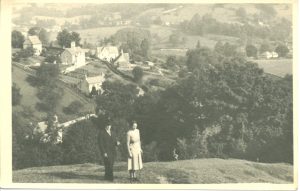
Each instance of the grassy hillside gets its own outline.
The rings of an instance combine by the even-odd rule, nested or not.
[[[192,160],[168,162],[153,162],[145,163],[143,168],[138,175],[141,183],[164,183],[193,184],[234,183],[293,183],[293,166],[283,163],[269,164],[253,162],[242,160],[230,159],[226,160],[220,159],[198,159],[196,160]],[[13,171],[13,182],[17,182],[24,183],[28,182],[43,183],[108,183],[103,178],[104,167],[99,165],[87,163],[89,164],[68,165],[63,166],[37,167]],[[115,183],[129,183],[127,168],[127,164],[123,162],[121,163],[117,163],[114,168],[115,176]]]
[[[33,108],[34,112],[35,120],[38,121],[42,120],[46,117],[46,113],[37,111],[35,108],[36,104],[39,100],[36,96],[37,92],[37,88],[30,85],[27,80],[26,80],[28,76],[22,69],[15,67],[13,67],[12,77],[12,81],[15,83],[21,88],[21,92],[22,96],[21,103],[22,106],[29,106]],[[78,99],[70,90],[66,89],[64,89],[64,95],[61,101],[57,110],[57,114],[60,122],[65,122],[65,121],[74,119],[77,116],[73,115],[67,115],[63,113],[63,108],[67,106],[73,101]],[[94,105],[90,104],[83,103],[84,107],[82,112],[89,112],[91,109],[93,112],[93,106]],[[14,109],[12,110],[21,110],[21,106],[16,106],[12,108]]]
[[[252,60],[257,63],[258,63],[258,66],[262,68],[263,68],[266,73],[270,73],[277,76],[283,77],[287,74],[293,74],[292,65],[293,67],[293,60],[291,59],[279,59],[277,60]]]

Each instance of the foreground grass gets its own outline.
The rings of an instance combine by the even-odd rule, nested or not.
[[[199,159],[197,160],[191,160],[168,162],[155,162],[145,163],[143,169],[138,173],[139,183],[148,183],[179,184],[202,184],[225,183],[293,183],[293,166],[282,163],[271,164],[259,163],[242,160],[228,159],[229,160],[217,159]],[[13,182],[17,182],[24,183],[28,182],[37,183],[109,183],[103,179],[104,167],[96,164],[89,164],[42,167],[37,167],[13,171]],[[123,162],[119,163],[116,163],[114,169],[115,179],[114,183],[129,183],[127,168],[127,164]]]

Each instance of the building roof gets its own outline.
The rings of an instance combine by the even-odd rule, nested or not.
[[[92,84],[101,83],[104,81],[104,75],[102,72],[100,75],[91,77],[87,77],[85,78],[88,84]]]
[[[121,53],[117,58],[115,61],[116,63],[121,62],[125,62],[129,63],[129,53],[125,53],[121,52]]]
[[[119,54],[118,49],[116,46],[104,46],[102,47],[97,47],[97,52],[100,53],[106,51],[110,54]]]
[[[36,36],[28,36],[28,37],[24,43],[29,43],[33,45],[36,44],[42,44],[38,37]]]

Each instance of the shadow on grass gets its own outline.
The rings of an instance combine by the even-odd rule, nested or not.
[[[293,172],[290,172],[286,169],[279,169],[272,167],[274,166],[269,166],[257,164],[247,164],[250,166],[258,170],[262,171],[275,178],[283,180],[289,182],[293,182]]]
[[[105,181],[104,177],[100,175],[81,175],[71,172],[54,172],[50,173],[45,173],[45,175],[53,176],[61,179],[79,179],[83,180],[81,179],[96,180],[101,181],[101,180]]]

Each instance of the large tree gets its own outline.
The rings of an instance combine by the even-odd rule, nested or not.
[[[280,58],[281,57],[285,57],[289,51],[289,50],[286,45],[280,44],[282,45],[278,45],[275,50],[275,52],[277,52]]]
[[[65,29],[63,30],[62,31],[58,33],[57,38],[58,44],[63,47],[69,47],[71,46],[71,42],[74,41],[76,44],[76,46],[80,46],[80,42],[81,38],[80,39],[80,34],[76,32],[69,32],[69,31]]]
[[[23,46],[24,40],[25,42],[25,37],[23,36],[21,32],[14,30],[13,32],[12,30],[11,39],[11,46],[14,48],[22,48]]]

